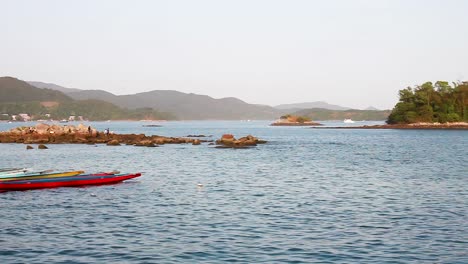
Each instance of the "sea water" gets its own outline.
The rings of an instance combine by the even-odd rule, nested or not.
[[[120,184],[77,188],[62,188],[0,193],[0,263],[214,263],[229,262],[252,263],[468,263],[468,131],[420,130],[359,130],[313,129],[302,127],[271,127],[267,121],[193,121],[189,122],[160,122],[161,127],[144,127],[148,122],[85,122],[102,131],[107,128],[116,133],[140,133],[170,136],[205,135],[207,140],[216,140],[225,132],[240,137],[250,134],[268,140],[267,144],[248,149],[217,149],[205,143],[199,146],[185,145],[166,145],[155,148],[124,146],[49,144],[47,150],[27,150],[24,144],[0,144],[0,167],[24,167],[36,169],[101,171],[143,172],[143,176]],[[19,124],[0,123],[0,130],[6,130]],[[327,122],[331,126],[344,124]],[[350,125],[371,124],[358,122]]]

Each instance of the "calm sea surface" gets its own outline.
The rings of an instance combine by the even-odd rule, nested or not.
[[[217,139],[224,133],[231,133],[238,137],[250,134],[270,142],[251,149],[217,149],[207,145],[167,145],[156,148],[126,146],[48,145],[48,150],[27,150],[23,144],[0,144],[0,167],[28,167],[36,169],[75,170],[82,169],[88,172],[116,170],[128,172],[144,172],[142,177],[115,185],[79,188],[64,188],[0,193],[0,263],[214,263],[229,262],[252,263],[468,263],[468,131],[404,130],[324,130],[295,127],[269,127],[267,121],[243,122],[164,122],[162,127],[143,127],[144,122],[117,122],[87,123],[101,130],[108,128],[117,133],[140,133],[170,136],[186,136],[190,134],[212,135],[211,139]],[[0,131],[22,124],[0,123]]]

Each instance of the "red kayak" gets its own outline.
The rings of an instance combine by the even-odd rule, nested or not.
[[[129,174],[103,175],[92,177],[75,177],[77,178],[69,177],[67,181],[61,180],[54,181],[51,178],[50,181],[40,181],[42,180],[34,181],[19,181],[17,182],[13,181],[5,183],[0,182],[0,190],[24,190],[45,188],[68,187],[76,186],[95,185],[102,185],[115,183],[123,181],[141,176],[141,173],[134,174]]]

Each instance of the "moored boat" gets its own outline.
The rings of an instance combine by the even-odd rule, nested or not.
[[[98,174],[80,175],[68,177],[63,177],[52,179],[19,180],[6,182],[0,182],[0,190],[6,191],[9,190],[24,190],[45,188],[68,187],[80,186],[93,185],[100,185],[116,183],[141,176],[141,173],[136,173],[134,174],[106,174],[108,175]]]
[[[111,173],[107,173],[85,174],[80,174],[63,176],[59,176],[47,178],[33,178],[29,179],[29,177],[24,178],[20,178],[12,179],[8,181],[4,181],[2,182],[11,183],[36,183],[41,182],[62,181],[68,181],[72,180],[83,179],[93,177],[106,177],[111,176],[126,175],[124,174],[117,174],[110,172]]]

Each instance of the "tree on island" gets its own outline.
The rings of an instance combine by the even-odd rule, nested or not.
[[[289,114],[288,114],[280,117],[280,120],[286,120],[288,122],[297,123],[301,123],[310,122],[311,120],[310,118],[303,116],[297,116]]]
[[[468,82],[462,82],[450,84],[444,81],[439,81],[434,84],[431,82],[427,82],[419,86],[413,88],[409,87],[399,91],[399,102],[396,104],[388,118],[387,123],[392,124],[402,124],[422,122],[439,122],[439,123],[468,121]]]

